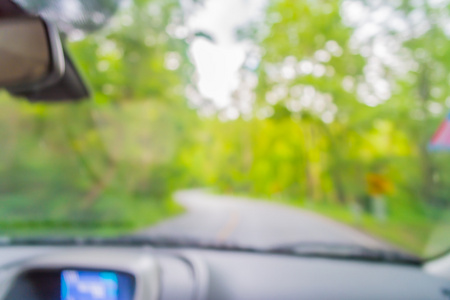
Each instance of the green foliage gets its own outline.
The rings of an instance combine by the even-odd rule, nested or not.
[[[94,93],[92,101],[74,104],[67,103],[54,105],[28,103],[11,98],[5,94],[0,95],[2,107],[0,114],[0,135],[3,145],[0,158],[0,192],[2,199],[0,214],[0,232],[26,232],[32,227],[41,232],[51,232],[57,230],[78,233],[77,227],[82,227],[88,233],[114,232],[129,231],[137,227],[153,223],[180,210],[174,209],[170,198],[171,192],[187,178],[185,170],[177,166],[176,162],[183,145],[189,142],[188,128],[195,126],[196,118],[195,112],[188,109],[184,99],[183,91],[188,82],[192,68],[186,57],[187,43],[170,35],[166,27],[182,22],[177,1],[133,1],[119,14],[109,28],[96,35],[89,36],[82,40],[68,43],[69,50]],[[167,65],[168,59],[172,59],[172,65]]]
[[[183,15],[177,1],[135,0],[121,12],[108,28],[98,34],[68,43],[68,49],[93,90],[93,99],[85,103],[49,105],[14,100],[5,94],[0,94],[0,139],[2,143],[0,159],[0,232],[27,233],[31,226],[44,233],[58,226],[72,233],[87,232],[81,222],[103,225],[91,232],[109,234],[128,231],[144,226],[180,211],[169,199],[173,191],[182,188],[210,186],[222,192],[246,194],[281,200],[293,205],[313,210],[364,229],[418,253],[424,250],[427,239],[450,199],[450,158],[446,153],[432,154],[427,151],[427,142],[443,117],[449,94],[448,80],[450,56],[447,34],[438,19],[446,14],[432,7],[416,8],[406,0],[396,7],[391,2],[382,3],[406,20],[414,9],[422,9],[430,28],[422,33],[408,36],[387,28],[380,30],[382,38],[400,41],[393,53],[397,60],[411,67],[401,69],[365,52],[363,48],[375,49],[377,36],[358,46],[352,45],[357,26],[348,25],[343,16],[343,7],[350,1],[270,1],[263,23],[239,29],[238,35],[259,47],[261,58],[254,72],[258,78],[252,112],[233,121],[216,117],[202,118],[189,106],[185,90],[193,84],[194,68],[188,57],[189,38],[176,38],[173,28],[183,23]],[[374,216],[366,176],[373,173],[383,176],[394,188],[384,196],[387,203],[387,220],[383,223]],[[385,82],[379,83],[370,71],[374,64]],[[385,84],[389,85],[389,93],[380,96],[376,88]],[[357,222],[352,211],[356,207],[362,210],[361,220]],[[351,1],[373,9],[371,1]],[[209,34],[201,32],[193,35],[205,38]]]

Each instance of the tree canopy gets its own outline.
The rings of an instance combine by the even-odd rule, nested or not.
[[[167,198],[177,189],[193,187],[213,187],[222,192],[255,195],[322,210],[333,216],[342,211],[351,218],[336,216],[378,233],[391,226],[398,236],[393,238],[397,243],[418,252],[450,199],[450,158],[448,153],[430,153],[427,147],[429,139],[450,106],[449,89],[450,48],[448,23],[449,1],[381,1],[344,0],[296,1],[287,0],[269,1],[263,18],[236,30],[236,38],[254,45],[240,71],[241,81],[230,105],[238,114],[232,118],[222,118],[220,112],[207,116],[200,113],[202,106],[211,104],[208,98],[193,104],[190,94],[201,95],[196,89],[196,68],[188,49],[194,39],[205,38],[215,42],[207,33],[191,32],[186,27],[186,12],[177,1],[135,0],[124,6],[108,27],[95,34],[82,37],[68,36],[67,47],[93,91],[93,98],[80,104],[32,104],[1,93],[0,134],[3,143],[0,168],[1,218],[5,224],[21,224],[20,220],[50,221],[73,220],[119,221],[128,226],[143,226],[174,210]],[[371,200],[378,189],[387,202],[388,226],[372,217]],[[354,209],[366,216],[362,224]]]

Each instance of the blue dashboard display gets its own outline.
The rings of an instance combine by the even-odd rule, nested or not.
[[[76,270],[64,270],[61,274],[61,300],[118,300],[119,282],[117,274],[113,272],[80,271]]]

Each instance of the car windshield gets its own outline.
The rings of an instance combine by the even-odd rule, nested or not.
[[[395,249],[425,258],[440,254],[450,248],[450,124],[446,116],[450,106],[450,5],[448,0],[301,0],[165,0],[93,1],[16,0],[30,12],[38,12],[59,28],[67,51],[91,90],[92,98],[74,103],[33,103],[13,97],[5,91],[0,92],[0,235],[5,237],[156,236],[263,248],[292,246],[301,249],[364,249]]]

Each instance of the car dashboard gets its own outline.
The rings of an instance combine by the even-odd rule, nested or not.
[[[280,299],[438,299],[449,300],[450,281],[429,275],[419,266],[370,262],[365,261],[321,258],[187,248],[178,249],[145,247],[27,246],[9,246],[0,248],[0,299],[11,300],[79,300],[153,300],[212,299],[216,300],[239,299],[245,300]]]

